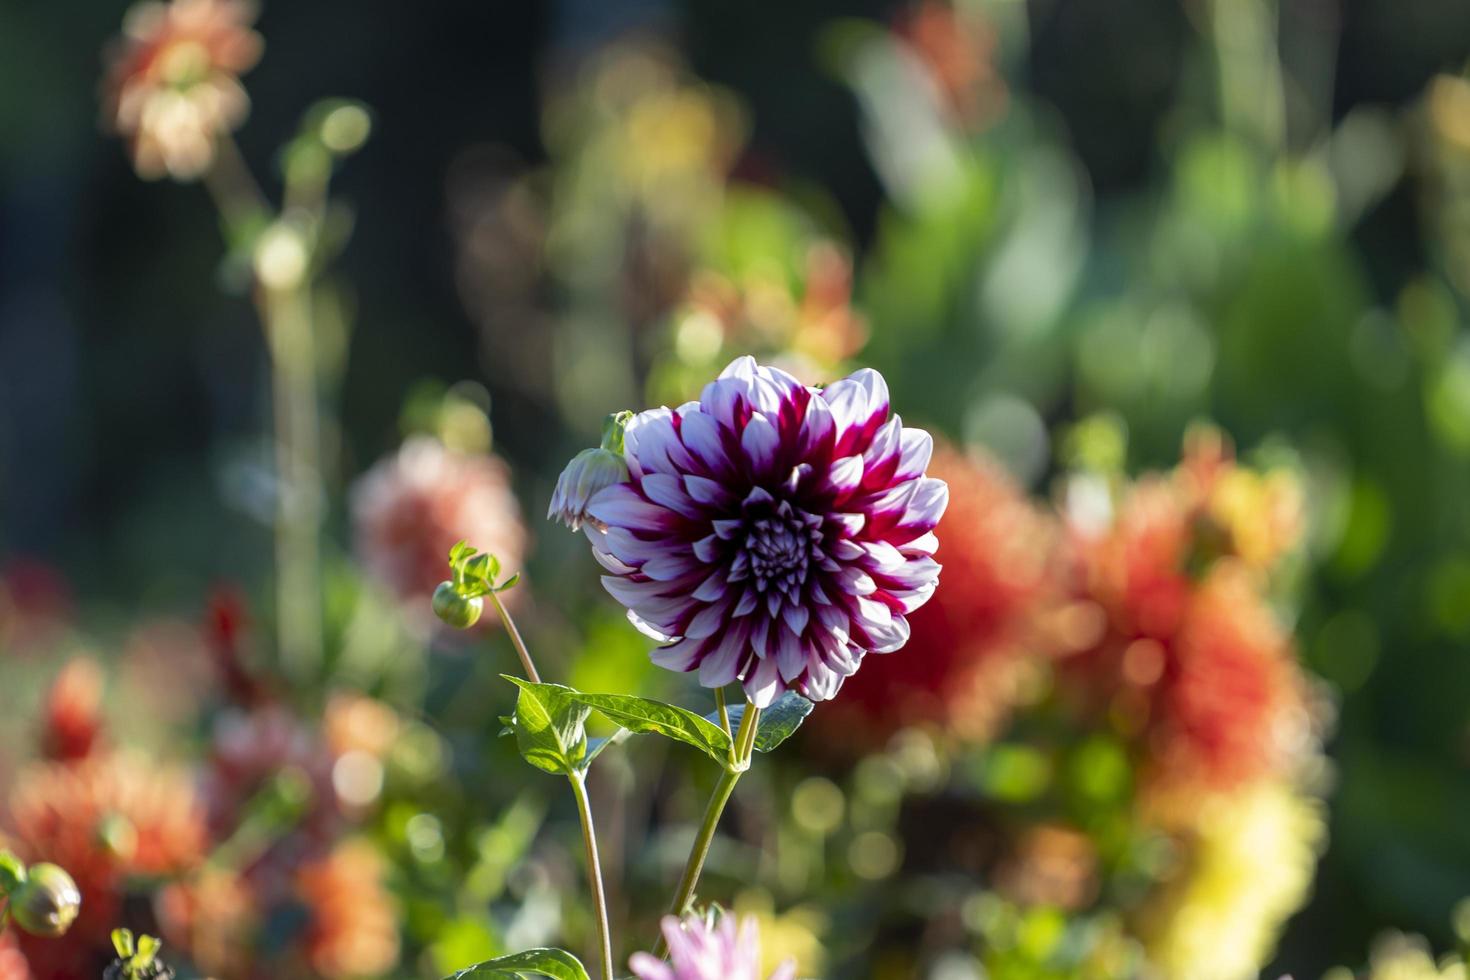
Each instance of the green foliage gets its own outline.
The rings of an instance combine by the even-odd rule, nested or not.
[[[571,698],[572,690],[559,685],[534,683],[507,675],[501,675],[519,687],[515,715],[505,720],[515,737],[520,754],[528,763],[549,773],[572,775],[584,769],[590,760],[585,725],[589,709]]]
[[[633,696],[602,694],[585,694],[567,689],[569,697],[586,706],[595,709],[606,717],[634,733],[658,734],[697,748],[722,766],[730,766],[732,739],[716,724],[687,709],[652,699]]]
[[[769,753],[794,734],[814,708],[814,703],[793,692],[788,691],[761,712],[758,724],[754,747],[758,752]],[[745,712],[745,705],[734,705],[727,711],[732,728],[738,728]],[[716,722],[719,714],[713,713],[705,718]]]
[[[553,948],[538,948],[495,958],[457,972],[445,980],[499,980],[504,977],[513,980],[529,975],[550,977],[554,980],[589,980],[586,970],[577,958],[564,950]]]

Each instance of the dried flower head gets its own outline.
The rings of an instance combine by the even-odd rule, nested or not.
[[[644,952],[634,953],[628,964],[638,980],[760,980],[760,948],[757,922],[753,916],[747,916],[737,925],[735,917],[726,914],[712,924],[705,916],[691,915],[681,921],[672,915],[662,919],[661,928],[669,949],[669,963]],[[795,974],[795,963],[787,962],[772,973],[767,980],[791,980]]]
[[[104,124],[128,140],[136,170],[148,180],[168,175],[180,180],[196,179],[214,164],[218,138],[241,125],[248,111],[249,100],[237,77],[257,63],[264,43],[250,27],[256,15],[254,4],[244,0],[174,0],[168,3],[148,1],[134,6],[125,18],[123,35],[111,57],[104,89]]]
[[[368,571],[414,607],[424,607],[423,598],[431,595],[443,576],[445,556],[456,542],[466,537],[496,556],[510,574],[521,568],[527,536],[504,462],[492,454],[460,453],[429,437],[416,435],[358,479],[350,494],[356,551]]]
[[[597,494],[587,511],[602,527],[587,527],[608,591],[626,606],[635,625],[668,644],[653,653],[655,663],[673,670],[699,671],[700,684],[717,688],[739,680],[753,704],[764,706],[789,689],[815,700],[829,700],[869,652],[887,653],[901,648],[910,636],[906,617],[932,596],[938,577],[936,526],[949,499],[945,482],[924,476],[933,445],[928,432],[904,428],[898,416],[890,416],[887,386],[878,372],[864,369],[819,391],[780,371],[742,356],[705,388],[699,401],[643,412],[628,422],[624,446],[631,479]]]

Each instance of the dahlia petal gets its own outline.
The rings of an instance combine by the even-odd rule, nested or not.
[[[861,550],[866,553],[869,559],[867,566],[870,570],[887,573],[894,569],[901,567],[906,563],[907,559],[897,548],[885,541],[864,541],[860,545]]]
[[[852,377],[830,384],[822,390],[821,398],[830,409],[832,418],[839,441],[847,431],[861,426],[870,416],[867,389]]]
[[[719,519],[712,521],[711,525],[716,535],[723,540],[731,540],[735,538],[745,525],[741,519]]]
[[[852,455],[834,461],[829,468],[823,486],[823,490],[832,494],[839,501],[843,499],[860,485],[864,471],[864,458],[860,455]]]
[[[674,523],[674,515],[666,509],[646,501],[628,484],[618,484],[601,490],[588,504],[587,511],[591,516],[609,526],[649,531],[662,531],[670,529]]]
[[[660,538],[644,539],[621,527],[609,527],[604,536],[602,549],[614,555],[627,564],[638,565],[655,558],[666,556],[672,553],[690,554],[689,548],[683,541]]]
[[[774,503],[774,499],[770,493],[762,487],[757,486],[752,488],[743,501],[743,505],[748,508],[754,505]]]
[[[782,611],[782,617],[787,627],[799,637],[803,632],[809,619],[808,610],[802,605],[795,603],[787,603]]]
[[[658,628],[640,616],[634,610],[630,609],[626,613],[626,617],[633,626],[641,633],[661,643],[669,643],[677,638],[673,632]]]
[[[860,597],[869,595],[876,591],[877,587],[872,577],[860,569],[852,566],[845,566],[837,574],[837,579],[842,591],[850,595]]]
[[[746,651],[746,640],[749,628],[745,626],[730,630],[721,639],[715,648],[705,653],[704,657],[699,666],[699,681],[701,685],[714,688],[727,685],[737,680],[740,661]]]
[[[721,552],[717,536],[712,534],[694,541],[692,548],[695,555],[699,560],[707,564],[716,561]]]
[[[680,440],[674,425],[674,413],[665,407],[637,414],[624,430],[624,455],[634,476],[639,477],[653,472],[666,473],[686,472],[695,467],[694,461]]]
[[[717,632],[724,621],[729,609],[729,599],[703,606],[693,617],[684,631],[684,636],[701,638],[710,636]]]
[[[654,503],[670,509],[687,518],[696,519],[703,516],[703,512],[686,492],[683,485],[678,477],[665,473],[652,473],[644,476],[641,481],[641,490]]]
[[[774,470],[777,460],[780,438],[775,426],[765,415],[755,414],[749,419],[741,436],[741,446],[752,467],[752,476],[757,479],[767,478]]]
[[[732,618],[741,617],[747,615],[756,608],[758,601],[758,593],[753,589],[747,588],[742,594],[732,614]]]
[[[901,446],[899,463],[894,479],[899,480],[907,480],[921,477],[927,469],[933,454],[933,438],[927,431],[920,429],[904,429],[901,434]]]
[[[938,537],[933,531],[929,531],[909,541],[898,546],[901,553],[908,557],[933,555],[938,549]]]
[[[641,573],[661,583],[667,583],[699,571],[699,564],[691,557],[672,555],[665,555],[645,562],[638,568]]]
[[[761,367],[752,355],[743,355],[737,357],[728,364],[716,378],[721,379],[742,379],[748,381],[755,378]]]
[[[776,660],[782,680],[790,683],[808,669],[804,648],[798,636],[787,628],[776,628],[777,649]]]
[[[828,700],[835,696],[841,684],[843,678],[819,659],[814,658],[806,666],[806,675],[802,684],[804,696],[811,700],[818,701]]]
[[[834,604],[827,606],[820,606],[815,610],[818,620],[826,632],[836,639],[839,643],[846,644],[850,642],[850,618],[844,610]]]
[[[907,560],[898,567],[886,569],[877,574],[887,583],[891,583],[892,587],[905,590],[921,588],[924,584],[937,582],[941,566],[932,558],[922,557]]]
[[[690,498],[701,505],[716,507],[731,507],[737,502],[735,497],[719,483],[705,477],[690,474],[683,478],[684,488]]]
[[[909,502],[909,506],[901,523],[904,528],[922,528],[926,531],[931,530],[937,525],[947,507],[949,499],[949,490],[947,484],[942,480],[931,478],[923,478],[916,481],[916,490]]]
[[[860,533],[867,521],[866,515],[862,513],[843,513],[839,512],[827,514],[827,522],[833,525],[841,532],[849,536],[854,536]]]
[[[719,423],[711,416],[701,411],[695,411],[682,418],[679,434],[684,445],[707,471],[727,478],[733,474],[733,466],[726,452],[720,433]]]
[[[728,584],[725,570],[715,570],[692,594],[693,598],[705,602],[712,603],[725,596],[728,590]]]
[[[937,581],[931,581],[916,588],[907,590],[893,589],[887,590],[889,596],[898,601],[904,614],[910,614],[925,604],[933,595],[937,586]]]
[[[784,689],[780,681],[779,669],[775,656],[758,661],[743,682],[743,687],[749,700],[758,708],[765,708],[770,706]]]
[[[700,403],[705,411],[712,415],[716,421],[733,431],[737,431],[742,408],[747,402],[751,387],[751,377],[729,376],[722,374],[719,378],[706,384],[700,393]]]
[[[637,571],[636,567],[625,564],[613,555],[605,551],[594,548],[592,551],[594,558],[602,567],[616,575],[627,575]]]
[[[799,439],[799,456],[804,459],[819,458],[827,452],[835,441],[836,423],[828,403],[821,397],[814,397],[808,401],[803,418]]]
[[[853,561],[866,553],[862,545],[849,539],[844,538],[837,541],[831,548],[833,558],[839,561]]]
[[[879,372],[870,368],[862,368],[849,375],[848,379],[860,385],[865,392],[870,416],[886,417],[889,410],[889,391],[886,381]]]
[[[682,672],[692,670],[699,661],[705,640],[685,638],[666,646],[658,648],[650,652],[650,659],[658,666]]]

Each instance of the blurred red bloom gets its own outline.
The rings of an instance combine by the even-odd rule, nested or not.
[[[304,940],[306,957],[313,970],[327,978],[381,975],[396,962],[399,944],[395,910],[383,884],[384,869],[382,857],[368,843],[347,842],[324,857],[302,866],[295,875],[296,893],[312,916]]]
[[[1107,625],[1101,636],[1074,646],[1061,676],[1068,696],[1106,712],[1123,733],[1140,737],[1147,754],[1143,767],[1159,789],[1203,788],[1227,790],[1265,775],[1282,773],[1290,758],[1283,745],[1306,723],[1305,693],[1289,637],[1266,602],[1267,573],[1301,538],[1300,490],[1294,475],[1283,469],[1261,472],[1238,465],[1224,436],[1210,427],[1191,430],[1181,463],[1171,474],[1150,474],[1124,490],[1109,524],[1099,527],[1084,521],[1071,521],[1069,542],[1078,599],[1097,605]]]
[[[104,124],[128,140],[136,169],[145,179],[170,175],[181,180],[200,176],[214,164],[217,137],[236,128],[244,119],[250,102],[237,77],[255,65],[264,43],[250,27],[256,15],[254,4],[243,0],[173,0],[169,3],[143,2],[133,7],[126,16],[123,35],[111,54],[109,68],[103,88]]]
[[[495,455],[458,452],[427,436],[410,437],[397,452],[379,461],[357,480],[350,493],[356,551],[365,569],[418,611],[420,620],[429,621],[429,599],[436,585],[448,576],[447,552],[461,538],[498,557],[506,577],[522,569],[527,536],[505,463]],[[507,601],[514,601],[520,590],[505,593]]]
[[[998,463],[989,459],[968,457],[950,449],[936,448],[929,472],[950,486],[950,505],[935,532],[941,541],[942,575],[933,600],[910,615],[911,635],[907,644],[895,653],[867,658],[864,668],[847,681],[834,704],[814,719],[822,729],[849,741],[858,730],[879,741],[904,725],[933,722],[965,738],[984,739],[991,734],[1009,710],[1028,657],[1046,646],[1038,628],[1042,614],[1060,595],[1056,550],[1058,530],[1053,520],[1033,504]]]
[[[1193,596],[1173,649],[1174,655],[1159,690],[1157,723],[1151,736],[1160,776],[1177,785],[1200,777],[1217,786],[1235,786],[1282,769],[1293,733],[1306,723],[1306,710],[1289,638],[1255,588],[1246,569],[1234,560],[1219,561]]]
[[[255,898],[247,883],[239,876],[229,871],[207,868],[188,880],[171,884],[159,892],[155,904],[163,937],[169,945],[185,952],[198,968],[216,976],[244,976],[252,959],[251,940],[260,920]]]
[[[73,762],[87,757],[98,744],[102,727],[100,712],[104,679],[102,670],[93,659],[83,657],[70,660],[58,674],[50,689],[43,709],[41,739],[42,752],[46,758],[63,762]]]

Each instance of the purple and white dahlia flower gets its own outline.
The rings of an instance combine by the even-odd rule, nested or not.
[[[757,920],[749,915],[737,926],[734,916],[724,915],[713,925],[699,915],[690,915],[682,922],[674,916],[663,917],[661,928],[669,949],[668,964],[646,952],[635,953],[628,962],[637,980],[760,980],[760,951]],[[795,974],[795,961],[786,961],[767,980],[792,980]]]
[[[642,412],[628,421],[623,439],[629,481],[600,490],[588,503],[586,529],[598,561],[610,572],[602,580],[641,630],[667,643],[652,654],[657,665],[680,671],[698,670],[701,685],[718,688],[739,680],[752,703],[763,708],[789,689],[815,700],[831,699],[867,653],[894,652],[909,638],[906,615],[928,601],[938,581],[935,528],[949,500],[945,482],[924,476],[933,445],[928,432],[905,428],[889,410],[888,388],[880,374],[866,368],[819,391],[747,356],[731,363],[694,403]]]

